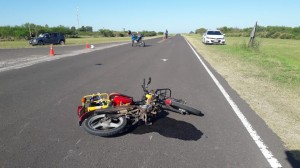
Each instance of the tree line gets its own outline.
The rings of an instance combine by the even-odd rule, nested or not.
[[[257,26],[256,33],[256,37],[267,38],[271,38],[290,39],[300,39],[300,25],[299,27],[295,27],[275,26],[265,26],[267,27],[261,26]],[[237,28],[229,27],[224,26],[217,29],[221,31],[227,36],[232,37],[250,37],[251,32],[253,28],[253,27],[246,28],[240,29],[242,28]],[[196,29],[195,32],[197,34],[201,34],[201,35],[206,32],[206,29],[204,28],[198,28],[200,29]]]
[[[82,36],[105,37],[123,37],[128,36],[126,31],[115,31],[107,29],[101,29],[97,31],[93,31],[93,27],[91,26],[80,26],[82,27],[76,29],[75,26],[70,27],[62,26],[62,25],[54,27],[50,27],[47,25],[43,26],[30,23],[27,23],[20,26],[0,26],[0,41],[25,39],[27,40],[31,38],[36,37],[40,34],[47,32],[59,32],[64,33],[66,37],[71,38],[78,38]],[[161,35],[164,33],[162,32],[148,31],[144,30],[139,32],[145,35],[143,36],[152,36]]]

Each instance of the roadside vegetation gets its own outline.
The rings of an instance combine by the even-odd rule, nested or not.
[[[0,26],[0,48],[28,48],[33,47],[28,44],[28,40],[39,35],[39,34],[47,32],[60,32],[64,34],[66,38],[66,45],[84,44],[87,42],[95,44],[98,43],[110,42],[123,41],[129,41],[130,39],[128,36],[127,31],[123,30],[124,31],[115,31],[107,29],[101,29],[93,32],[93,27],[89,26],[83,26],[79,28],[71,27],[60,26],[54,27],[50,27],[47,25],[44,26],[27,23],[20,26]],[[146,37],[152,37],[159,36],[163,35],[163,32],[159,32],[143,30],[141,30],[138,32],[142,34]],[[134,32],[139,30],[131,30]]]
[[[79,38],[67,38],[66,40],[66,44],[64,45],[85,45],[86,43],[93,44],[103,43],[116,42],[121,42],[130,41],[130,37],[97,37],[83,36]],[[16,40],[12,41],[5,41],[0,42],[0,49],[2,49],[7,48],[5,49],[12,48],[30,48],[41,47],[39,46],[31,46],[28,42],[27,40]],[[48,45],[47,47],[49,47]]]
[[[300,27],[295,27],[275,26],[266,26],[266,27],[257,25],[257,30],[256,37],[266,38],[281,39],[300,39]],[[242,28],[237,28],[229,27],[224,26],[217,29],[220,30],[225,34],[226,34],[226,37],[249,37],[253,27],[246,28],[240,29]],[[200,29],[196,29],[195,31],[195,34],[199,34],[201,35],[207,30],[204,28],[198,28]],[[193,33],[194,33],[194,32],[190,32]]]
[[[47,32],[57,32],[64,33],[67,38],[80,38],[81,36],[100,37],[124,37],[128,36],[126,31],[125,30],[121,31],[115,31],[107,29],[102,29],[95,31],[93,31],[93,27],[89,26],[83,26],[79,28],[76,29],[74,26],[70,27],[62,26],[62,25],[54,27],[50,27],[47,25],[44,26],[32,24],[31,23],[27,23],[20,26],[0,26],[0,41],[6,41],[23,40],[28,40],[33,37],[37,37],[39,34]],[[134,31],[138,31],[148,37],[149,36],[163,35],[163,32],[159,32],[143,30],[131,30]]]
[[[249,32],[248,38],[240,37],[226,37],[226,45],[205,45],[201,43],[202,37],[198,34],[193,34],[185,35],[186,39],[189,40],[196,49],[227,81],[251,107],[281,139],[289,150],[300,160],[300,110],[299,106],[300,94],[300,40],[273,39],[261,38],[256,38],[256,44],[254,48],[248,48],[249,36]]]

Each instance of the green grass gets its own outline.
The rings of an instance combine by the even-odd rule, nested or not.
[[[132,39],[129,37],[82,37],[78,38],[67,38],[66,40],[66,44],[64,45],[85,45],[86,43],[93,44],[103,43],[118,42],[124,42],[129,41]],[[15,41],[0,41],[0,49],[15,48],[34,48],[35,46],[30,46],[27,40],[17,40]],[[150,37],[145,37],[145,39],[149,39],[159,37],[163,37],[160,35],[156,36]]]
[[[115,42],[130,41],[130,37],[84,37],[80,38],[70,38],[66,39],[66,44],[70,45],[74,45],[85,44],[88,42],[89,44],[106,43],[111,42]]]
[[[66,41],[66,45],[75,45],[86,44],[87,42],[90,44],[104,43],[115,42],[130,41],[130,37],[83,37],[79,38],[67,38]],[[0,41],[0,48],[33,48],[33,46],[29,45],[28,41],[24,40],[18,40],[14,41]]]
[[[250,106],[282,140],[287,149],[293,153],[296,158],[300,161],[300,111],[299,107],[300,93],[300,40],[265,39],[257,39],[258,44],[256,48],[250,49],[247,47],[249,38],[234,37],[226,37],[226,45],[205,45],[201,43],[201,37],[198,35],[185,35],[186,39],[190,41],[195,48],[212,66],[217,72],[223,76],[230,85]]]
[[[217,52],[220,52],[225,54],[229,54],[239,59],[256,65],[263,69],[262,76],[269,76],[270,80],[272,80],[278,83],[287,87],[296,87],[300,86],[300,40],[294,40],[272,39],[264,39],[260,38],[256,39],[258,43],[258,47],[253,49],[248,48],[248,44],[249,38],[233,37],[227,37],[226,39],[227,45],[221,46],[214,45],[210,46],[206,46]]]
[[[0,41],[0,49],[13,48],[31,48],[31,47],[28,42],[29,41],[23,40],[19,40],[17,41]]]

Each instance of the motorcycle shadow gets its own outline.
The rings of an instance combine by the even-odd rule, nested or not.
[[[147,44],[146,43],[144,47],[151,47],[153,45]]]
[[[142,48],[151,47],[153,45],[149,44],[145,44],[145,46],[144,47],[140,46],[135,46],[132,48],[137,47],[138,49],[138,47]]]
[[[160,115],[153,122],[152,120],[152,125],[148,126],[144,124],[140,125],[131,126],[126,132],[126,133],[139,134],[139,135],[153,132],[156,132],[163,136],[169,138],[173,138],[188,141],[196,141],[200,139],[202,136],[204,134],[193,125],[184,121],[180,121],[172,118],[167,117],[169,113],[165,111],[164,111],[160,113]]]

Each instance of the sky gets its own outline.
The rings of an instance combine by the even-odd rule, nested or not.
[[[62,25],[68,27],[92,26],[94,31],[101,29],[109,29],[119,31],[124,30],[140,31],[144,30],[151,31],[164,31],[168,29],[169,33],[187,33],[195,30],[199,28],[216,29],[223,26],[240,28],[253,27],[257,21],[259,26],[277,26],[300,27],[300,0],[277,0],[273,1],[269,0],[208,0],[204,1],[200,0],[108,0],[34,0],[27,1],[19,0],[2,0],[0,3],[0,26],[8,26],[22,25],[29,22],[39,25],[47,25],[51,27]]]

